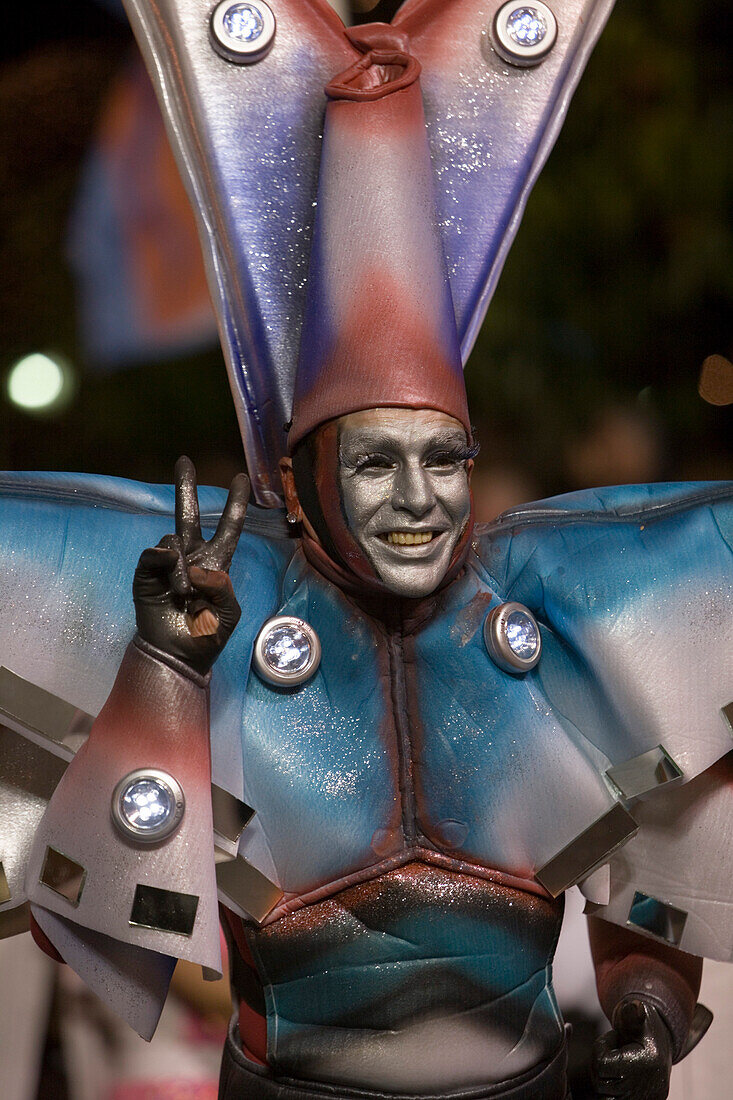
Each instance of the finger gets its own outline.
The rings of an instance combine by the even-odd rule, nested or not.
[[[193,590],[189,577],[181,536],[176,535],[166,535],[157,546],[175,554],[175,559],[169,570],[169,585],[178,596],[187,597],[191,595]]]
[[[220,619],[218,615],[207,606],[195,613],[191,610],[187,615],[187,622],[190,633],[192,637],[197,637],[212,636],[216,634],[219,628]]]
[[[241,473],[236,475],[231,484],[228,496],[215,533],[209,544],[209,550],[213,553],[213,557],[220,569],[228,569],[237,546],[244,524],[250,492],[250,481],[246,474]]]
[[[593,1063],[598,1076],[604,1078],[614,1078],[623,1075],[626,1063],[623,1051],[619,1049],[616,1031],[611,1031],[602,1036],[595,1041],[593,1049]]]
[[[133,582],[133,598],[138,599],[157,599],[170,589],[169,576],[170,571],[174,568],[178,559],[178,553],[173,549],[157,547],[147,549],[142,553],[135,571]]]
[[[197,595],[204,595],[213,606],[219,609],[231,606],[232,601],[236,601],[231,581],[228,574],[221,570],[210,570],[193,565],[189,566],[189,577],[195,588]]]
[[[195,467],[192,461],[187,456],[181,456],[176,463],[174,474],[175,482],[175,515],[176,533],[182,540],[184,553],[188,553],[202,542]]]
[[[196,588],[196,597],[204,596],[213,607],[213,612],[224,636],[228,637],[238,623],[241,613],[229,576],[226,572],[218,570],[209,570],[196,566],[190,566],[189,571],[190,577]],[[202,618],[201,624],[207,623],[211,625],[210,621]],[[199,600],[192,605],[197,609]],[[196,616],[197,623],[200,616]]]
[[[138,564],[138,570],[141,574],[158,573],[164,570],[169,571],[174,567],[178,559],[178,554],[175,549],[159,546],[144,550],[141,555]]]

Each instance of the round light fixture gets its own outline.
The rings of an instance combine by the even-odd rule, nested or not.
[[[534,617],[527,608],[517,602],[508,602],[493,608],[488,614],[484,623],[484,641],[489,654],[494,662],[505,671],[514,674],[522,674],[534,668],[540,659],[542,643],[539,627]]]
[[[111,808],[114,823],[125,836],[140,843],[149,844],[158,842],[168,837],[178,828],[184,813],[185,799],[181,786],[170,774],[158,769],[147,768],[134,771],[125,776],[117,785],[113,794]]]
[[[492,25],[492,42],[496,51],[503,60],[519,67],[529,67],[539,64],[551,52],[557,37],[557,21],[552,11],[547,5],[536,0],[532,3],[523,4],[512,0],[499,8]]]
[[[308,680],[315,674],[321,660],[321,647],[317,633],[310,624],[296,617],[283,615],[272,618],[265,623],[255,641],[253,653],[254,668],[260,677],[268,683],[283,687],[296,686]]]
[[[271,49],[275,39],[276,23],[273,12],[264,0],[250,0],[250,2],[232,2],[232,0],[224,0],[213,10],[210,23],[211,41],[216,51],[226,60],[240,64],[250,64],[261,60]]]

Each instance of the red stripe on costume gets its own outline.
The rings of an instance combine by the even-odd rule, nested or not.
[[[246,1056],[258,1064],[267,1067],[267,1024],[266,1017],[260,1014],[244,1001],[239,1000],[239,1032],[241,1045]],[[223,906],[221,910],[231,932],[234,943],[242,961],[253,973],[257,982],[261,983],[244,931],[242,919]]]

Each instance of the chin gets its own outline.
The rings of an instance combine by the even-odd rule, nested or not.
[[[424,575],[420,575],[413,565],[408,576],[400,575],[401,571],[392,571],[384,572],[378,577],[388,591],[402,598],[417,599],[429,596],[436,590],[443,580],[447,569],[447,567],[438,569],[434,568],[424,570]]]

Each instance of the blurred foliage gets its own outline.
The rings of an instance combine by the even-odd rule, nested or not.
[[[728,0],[619,0],[576,94],[565,127],[534,192],[467,371],[472,409],[481,434],[484,469],[511,465],[539,495],[570,487],[568,453],[611,405],[631,408],[647,419],[667,444],[659,476],[733,476],[732,409],[705,406],[695,388],[704,356],[717,351],[732,358],[733,259],[731,213],[733,127]],[[6,38],[0,85],[0,370],[29,349],[55,348],[79,364],[71,282],[64,261],[65,229],[83,153],[91,140],[101,97],[132,46],[127,29],[88,0],[63,4],[67,34],[56,3],[49,25],[34,11],[13,49]],[[103,378],[86,373],[75,406],[54,421],[36,421],[1,405],[0,465],[12,468],[78,469],[167,481],[175,454],[186,449],[199,462],[203,479],[223,481],[243,459],[220,352],[211,352]]]

